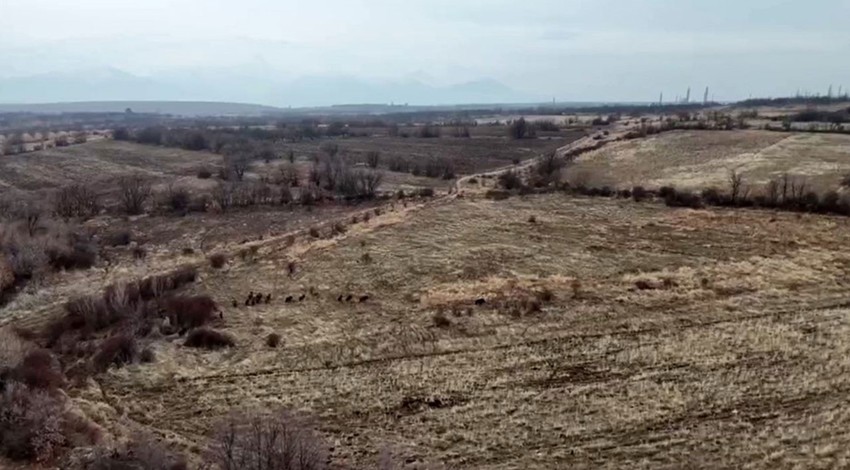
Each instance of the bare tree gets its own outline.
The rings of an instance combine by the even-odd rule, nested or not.
[[[321,470],[327,467],[326,444],[314,430],[307,419],[285,410],[276,410],[270,413],[262,413],[258,411],[234,412],[218,424],[206,456],[207,462],[223,470]]]
[[[803,200],[803,198],[806,192],[807,184],[805,178],[792,178],[790,186],[791,200],[796,204],[800,204]]]
[[[234,201],[234,188],[233,184],[223,182],[219,182],[212,192],[212,200],[216,203],[220,210],[225,211],[233,205]]]
[[[150,182],[143,176],[139,174],[120,177],[118,183],[120,194],[120,198],[125,212],[130,215],[136,215],[142,213],[145,205],[151,196],[152,192],[152,188]]]
[[[742,192],[744,192],[744,182],[743,175],[735,170],[731,170],[729,175],[730,193],[731,201],[733,205],[738,203],[739,197],[742,196]]]
[[[509,125],[508,130],[509,137],[513,139],[518,140],[525,138],[530,135],[530,126],[526,120],[522,117],[518,118],[520,119],[515,120]]]
[[[776,180],[772,180],[768,182],[765,191],[765,196],[768,202],[772,205],[778,205],[780,198],[780,182]]]
[[[22,221],[30,237],[34,236],[40,227],[41,220],[43,215],[44,209],[40,203],[32,199],[22,199],[15,202],[12,209],[12,216]]]
[[[371,151],[366,153],[366,162],[369,167],[374,169],[377,168],[380,162],[380,152],[376,151]]]
[[[225,155],[224,160],[225,167],[228,174],[235,176],[238,181],[242,181],[246,172],[250,167],[251,162],[249,156],[244,153],[234,153]]]
[[[383,173],[378,171],[359,171],[358,176],[360,183],[362,194],[368,197],[374,197],[377,192],[378,188],[383,180]]]
[[[788,173],[784,173],[781,178],[780,184],[782,200],[783,204],[788,202],[788,199],[790,187],[790,177]]]
[[[55,194],[54,205],[55,212],[60,216],[65,218],[76,217],[90,217],[96,215],[100,210],[99,196],[87,186],[82,184],[73,184],[62,188]]]
[[[292,164],[287,164],[280,167],[279,170],[277,180],[277,184],[283,186],[298,187],[300,183],[299,175],[296,167]]]

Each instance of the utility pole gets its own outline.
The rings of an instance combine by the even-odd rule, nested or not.
[[[690,103],[691,88],[689,87],[688,86],[687,92],[686,99],[685,97],[685,102],[686,104]]]
[[[708,85],[705,89],[704,97],[704,101],[703,104],[706,105],[708,104],[709,90],[709,88]]]
[[[663,106],[663,92],[661,92],[659,98],[659,106]]]

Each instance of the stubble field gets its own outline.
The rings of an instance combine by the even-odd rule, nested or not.
[[[286,247],[272,241],[261,247],[258,258],[220,271],[204,270],[201,286],[225,306],[224,329],[236,335],[238,348],[226,353],[198,353],[167,342],[161,346],[159,363],[111,373],[101,381],[103,395],[122,413],[194,448],[215,417],[234,405],[284,405],[318,414],[324,432],[337,441],[333,459],[341,465],[369,465],[382,448],[389,448],[412,468],[441,463],[448,468],[607,468],[833,467],[847,464],[848,332],[848,226],[843,218],[757,212],[671,210],[658,205],[574,198],[553,194],[500,201],[459,199],[389,212],[331,241]],[[274,294],[270,305],[230,308],[230,298],[241,300],[249,290]],[[269,350],[262,341],[269,332],[280,332],[285,340],[280,349]],[[365,303],[336,300],[349,294],[370,296]],[[284,296],[308,293],[305,302],[283,303]],[[284,267],[293,260],[300,268],[292,278]],[[449,321],[434,321],[438,311]]]
[[[581,156],[571,172],[596,185],[606,184],[619,187],[674,185],[681,188],[700,189],[711,186],[726,189],[730,170],[737,170],[752,186],[759,186],[785,173],[806,178],[810,185],[819,190],[834,189],[850,169],[850,137],[844,135],[793,133],[748,130],[723,132],[701,131],[680,131],[668,132],[647,138],[615,143],[604,148]]]

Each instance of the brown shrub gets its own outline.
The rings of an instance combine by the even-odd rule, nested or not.
[[[227,256],[222,253],[217,253],[210,256],[209,259],[210,265],[215,269],[219,269],[223,268],[227,261]]]
[[[65,441],[62,431],[62,420],[63,404],[60,395],[31,389],[22,384],[12,382],[7,384],[0,394],[0,452],[14,460],[41,462],[52,458]]]
[[[271,348],[277,348],[280,344],[282,339],[280,335],[276,333],[272,333],[267,336],[266,341],[266,345]]]
[[[320,237],[320,233],[317,227],[311,227],[309,230],[309,235],[314,238],[318,238]]]
[[[551,302],[555,296],[551,289],[547,288],[544,288],[537,293],[536,298],[542,302]]]
[[[65,379],[59,363],[53,356],[49,350],[43,349],[38,349],[28,353],[12,371],[12,378],[17,381],[33,389],[54,390],[63,386]]]
[[[211,349],[218,349],[235,346],[235,340],[231,335],[215,330],[208,328],[200,328],[191,331],[188,335],[184,345],[188,347]]]
[[[92,452],[76,459],[70,467],[75,470],[183,470],[187,468],[185,460],[181,457],[173,454],[160,442],[146,433],[136,432],[127,443],[116,448],[106,447],[98,447]]]
[[[143,247],[138,246],[133,248],[132,252],[134,259],[141,260],[146,258],[147,254],[147,250]]]
[[[103,236],[103,244],[106,246],[116,247],[117,246],[126,246],[130,244],[132,240],[131,232],[128,230],[121,230],[109,233]]]
[[[344,234],[347,230],[346,226],[341,222],[337,222],[333,224],[332,229],[332,234],[335,235],[340,235]]]
[[[16,282],[16,278],[15,273],[11,265],[8,260],[4,256],[0,256],[0,294],[12,288]]]
[[[119,368],[136,360],[138,356],[138,348],[135,340],[132,336],[126,335],[118,335],[109,338],[103,341],[98,351],[92,359],[94,369],[98,371],[106,371],[109,367],[114,365]]]
[[[505,200],[511,197],[511,193],[509,191],[499,190],[488,190],[485,194],[485,198],[497,201]]]
[[[24,338],[11,328],[5,327],[0,329],[0,371],[6,369],[10,369],[17,365],[27,354],[31,347]]]
[[[448,328],[452,326],[451,320],[441,311],[434,314],[432,318],[433,325],[438,328]]]
[[[139,357],[140,363],[151,363],[156,362],[156,355],[154,351],[150,348],[146,348],[141,351]]]
[[[174,325],[184,328],[197,328],[203,326],[215,319],[215,314],[218,310],[218,306],[212,298],[206,295],[186,297],[184,296],[171,298],[166,301],[166,310]]]
[[[311,421],[281,408],[270,413],[256,411],[234,412],[224,419],[217,425],[205,459],[208,463],[226,470],[322,470],[328,467],[326,454],[328,446],[314,430]],[[257,462],[270,463],[257,465]]]
[[[47,257],[52,268],[56,270],[89,269],[95,264],[97,257],[97,253],[95,247],[91,244],[82,242],[78,242],[66,247],[52,247],[46,250]]]

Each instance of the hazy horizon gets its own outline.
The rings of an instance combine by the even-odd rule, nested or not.
[[[500,0],[426,0],[416,3],[387,0],[332,0],[311,4],[290,1],[248,0],[236,4],[219,0],[150,0],[143,2],[83,0],[69,4],[56,0],[6,0],[0,9],[0,102],[180,99],[247,102],[277,106],[304,106],[367,102],[445,104],[465,102],[580,101],[654,101],[662,90],[667,101],[683,96],[689,86],[698,100],[707,85],[716,100],[734,100],[755,96],[778,96],[804,92],[825,94],[831,84],[835,92],[850,85],[850,35],[843,23],[850,14],[850,0],[822,0],[817,7],[787,1],[753,0],[748,2],[680,0],[530,0],[521,4]]]

